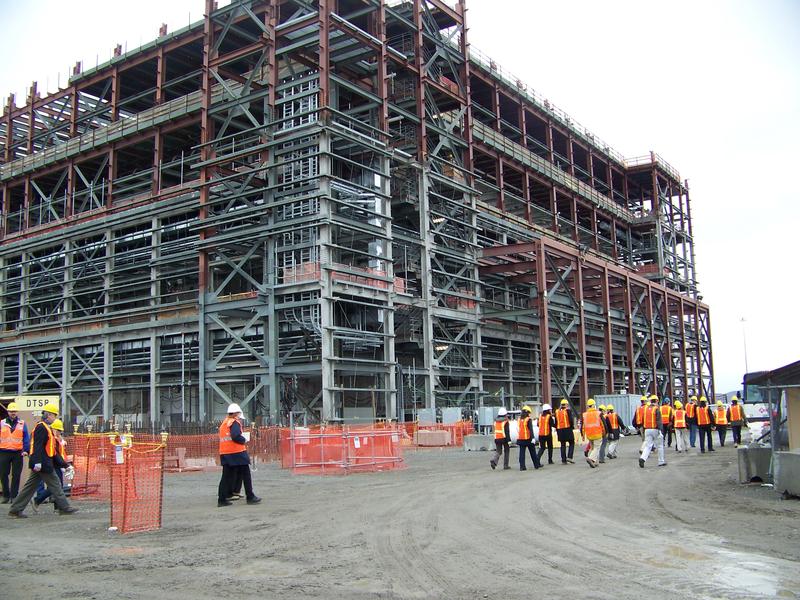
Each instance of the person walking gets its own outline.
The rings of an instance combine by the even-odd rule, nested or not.
[[[75,513],[78,509],[71,506],[64,493],[59,480],[55,473],[55,469],[67,466],[58,453],[56,438],[51,428],[51,424],[55,421],[59,410],[54,404],[48,403],[42,409],[41,421],[36,424],[33,433],[33,440],[29,460],[29,467],[31,471],[22,489],[10,507],[9,516],[16,518],[27,518],[23,511],[35,493],[40,481],[44,481],[51,493],[57,509],[60,514],[67,515]]]
[[[687,424],[688,424],[686,410],[683,409],[683,404],[679,401],[676,400],[673,415],[673,425],[676,441],[676,451],[679,453],[684,452],[688,452],[689,444],[689,438]]]
[[[696,412],[697,408],[697,396],[691,396],[688,403],[686,405],[686,417],[689,434],[689,441],[692,448],[696,447],[696,440],[698,428]]]
[[[665,439],[666,447],[671,447],[672,439],[671,428],[672,430],[672,409],[669,398],[665,397],[660,408],[662,433]]]
[[[706,453],[706,441],[709,452],[714,452],[712,434],[712,427],[714,423],[713,417],[711,409],[707,405],[706,397],[700,396],[696,412],[697,422],[699,433],[700,453]]]
[[[526,405],[521,408],[521,415],[519,423],[519,431],[517,440],[517,444],[519,448],[519,467],[521,471],[527,470],[525,452],[529,452],[535,469],[541,468],[540,460],[535,447],[535,441],[533,438],[533,423],[531,417],[532,408]]]
[[[641,441],[644,441],[644,431],[643,422],[644,412],[647,407],[648,397],[643,395],[640,399],[640,404],[637,408],[634,415],[632,426],[636,429],[637,433],[640,437]]]
[[[23,464],[23,458],[28,455],[27,451],[30,447],[30,437],[26,422],[18,417],[18,406],[15,402],[11,402],[6,406],[7,417],[0,422],[0,484],[2,488],[2,499],[0,503],[5,504],[11,502],[18,495]]]
[[[625,425],[620,416],[616,413],[613,405],[610,404],[606,406],[607,412],[606,419],[608,426],[608,439],[607,458],[612,459],[617,458],[617,449],[619,441],[621,437],[621,430],[625,429]]]
[[[242,411],[238,404],[233,403],[228,406],[226,419],[222,422],[219,428],[219,447],[220,459],[223,470],[218,489],[218,507],[230,506],[232,502],[228,499],[232,492],[237,476],[241,476],[246,496],[246,502],[251,505],[260,503],[261,499],[254,494],[250,469],[250,461],[246,447],[247,439],[243,434],[241,420]]]
[[[727,416],[728,412],[722,401],[717,401],[714,416],[715,425],[718,435],[720,446],[724,448],[728,422]]]
[[[600,411],[596,407],[594,399],[589,398],[586,403],[587,409],[582,415],[581,426],[580,430],[582,436],[588,443],[588,455],[586,460],[591,468],[597,468],[599,464],[598,459],[602,441],[605,431],[604,419]]]
[[[557,437],[560,443],[560,451],[562,464],[574,464],[573,458],[575,441],[574,436],[574,419],[567,399],[563,398],[560,403],[560,408],[556,410],[556,429]],[[567,445],[569,446],[567,452]]]
[[[650,397],[650,405],[644,410],[643,424],[645,435],[645,439],[642,445],[641,454],[638,461],[641,468],[644,468],[646,462],[650,453],[653,449],[658,449],[658,466],[666,466],[666,462],[664,454],[664,440],[662,432],[661,419],[661,415],[658,403],[658,398],[655,394]]]
[[[600,445],[599,452],[599,463],[604,465],[606,456],[606,451],[608,444],[608,432],[609,430],[607,418],[607,406],[600,404],[597,411],[600,412],[603,425],[603,434]]]
[[[734,396],[731,401],[731,405],[728,410],[727,419],[731,427],[733,437],[734,447],[737,448],[742,443],[741,438],[741,431],[743,426],[746,426],[746,419],[744,414],[743,407],[739,405],[739,400],[737,396]]]
[[[548,454],[548,464],[553,464],[553,438],[552,434],[553,430],[556,426],[556,420],[552,413],[552,408],[550,404],[543,404],[542,411],[538,419],[539,444],[538,456],[540,463],[546,447]]]
[[[507,411],[503,406],[499,410],[494,422],[494,428],[495,452],[490,462],[491,467],[493,470],[497,467],[501,454],[503,455],[503,469],[506,470],[510,469],[509,460],[510,447],[509,446],[510,439],[509,419]]]
[[[69,464],[67,460],[66,445],[63,436],[64,427],[61,419],[55,419],[51,425],[51,429],[55,438],[57,454],[60,458],[56,466],[55,472],[64,491],[64,469],[68,468]],[[39,506],[52,496],[52,491],[45,486],[44,482],[40,482],[33,500],[33,505],[35,512]],[[53,510],[57,510],[55,506]]]

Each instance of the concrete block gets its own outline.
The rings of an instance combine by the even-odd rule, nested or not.
[[[795,451],[779,452],[775,453],[775,462],[774,491],[781,493],[786,492],[795,496],[800,496],[800,450],[793,450]]]
[[[738,452],[739,480],[742,483],[749,483],[756,477],[765,482],[770,480],[769,473],[770,469],[771,449],[767,447],[739,447]]]
[[[417,445],[422,446],[445,446],[450,445],[451,439],[451,435],[449,431],[437,430],[419,430],[417,433]]]
[[[495,447],[493,435],[485,434],[473,434],[464,436],[463,441],[463,446],[465,451],[481,451],[494,450]]]

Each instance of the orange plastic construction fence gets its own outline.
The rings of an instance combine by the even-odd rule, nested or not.
[[[110,526],[116,528],[121,533],[141,532],[159,529],[162,523],[164,462],[166,451],[166,444],[154,444],[134,443],[129,447],[115,447],[115,460],[108,465],[108,476],[110,483]]]
[[[75,434],[67,438],[67,453],[72,455],[73,465],[75,470],[71,495],[91,499],[104,500],[109,498],[108,464],[112,460],[114,448],[107,434]]]
[[[282,467],[290,469],[295,473],[308,474],[345,474],[357,472],[372,472],[404,468],[399,430],[395,428],[341,427],[316,427],[308,428],[282,429],[280,443]]]
[[[471,421],[461,421],[451,424],[438,424],[402,423],[403,442],[404,446],[415,448],[443,447],[452,446],[462,446],[464,436],[473,433],[475,427]]]

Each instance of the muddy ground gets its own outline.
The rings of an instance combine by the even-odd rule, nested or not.
[[[260,465],[254,476],[256,492],[265,498],[261,505],[217,508],[215,495],[218,473],[189,473],[166,475],[164,525],[161,531],[123,536],[108,532],[108,506],[77,500],[80,513],[60,517],[44,509],[24,521],[1,517],[0,537],[5,575],[0,594],[3,599],[75,598],[122,599],[318,598],[322,599],[401,598],[739,598],[800,596],[800,500],[783,500],[769,488],[736,483],[736,450],[727,447],[709,455],[679,455],[670,450],[668,467],[657,469],[655,456],[643,470],[638,467],[635,437],[623,441],[619,458],[593,470],[580,461],[521,472],[516,469],[516,449],[512,449],[512,471],[489,470],[488,453],[438,449],[406,453],[407,470],[340,477],[296,476],[273,465]]]

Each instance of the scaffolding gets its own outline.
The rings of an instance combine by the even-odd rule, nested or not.
[[[156,40],[84,72],[78,63],[66,88],[42,98],[34,83],[23,107],[10,96],[0,120],[0,390],[5,393],[59,393],[71,422],[115,418],[153,426],[216,420],[231,401],[263,423],[284,424],[299,410],[313,423],[412,419],[418,410],[542,401],[563,395],[578,406],[591,395],[623,389],[682,397],[694,393],[713,396],[709,311],[698,297],[688,188],[673,168],[655,153],[629,161],[477,52],[468,50],[464,1],[422,0],[235,0],[222,7],[207,0],[204,20],[169,34],[164,26]]]

